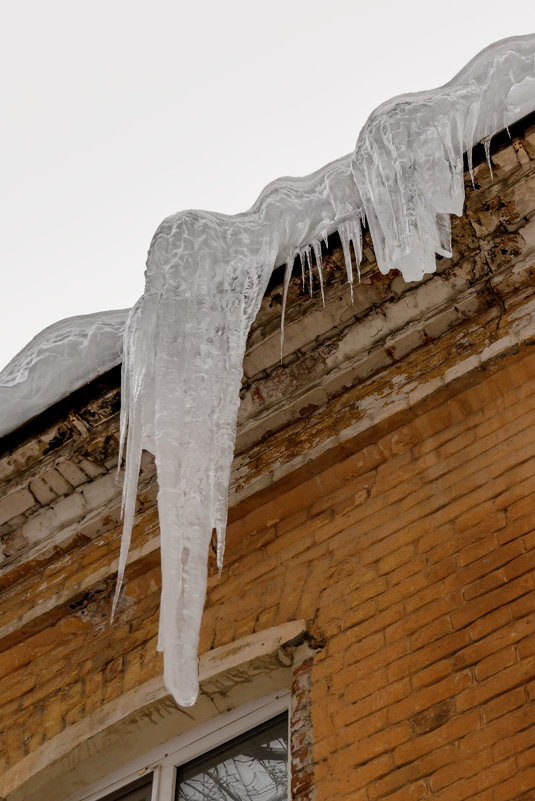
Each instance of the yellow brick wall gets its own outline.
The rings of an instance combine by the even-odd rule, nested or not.
[[[305,618],[320,649],[308,667],[313,777],[317,799],[411,799],[501,801],[535,798],[535,603],[533,568],[535,564],[535,357],[528,348],[473,386],[416,414],[413,419],[230,523],[224,572],[219,580],[212,564],[201,642],[201,652],[292,619]],[[0,771],[7,768],[103,704],[160,673],[162,660],[156,652],[160,576],[158,551],[147,554],[129,567],[119,615],[110,628],[109,615],[114,578],[105,578],[72,600],[85,578],[99,574],[117,555],[120,531],[117,526],[93,541],[83,542],[3,592],[0,624],[6,626],[34,604],[65,595],[65,605],[56,603],[23,629],[14,626],[0,656]],[[149,497],[138,518],[132,547],[143,545],[158,527],[154,498]],[[313,797],[306,777],[294,789],[297,798]]]

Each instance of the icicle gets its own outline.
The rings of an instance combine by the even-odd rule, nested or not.
[[[319,241],[313,240],[312,246],[314,253],[319,278],[322,301],[323,306],[325,306],[324,287],[322,265],[321,245]]]
[[[140,401],[143,396],[148,397],[145,388],[146,377],[147,349],[152,344],[150,336],[140,341],[139,332],[139,322],[144,306],[150,305],[150,296],[142,296],[132,310],[126,324],[124,334],[121,395],[122,399],[121,410],[118,470],[121,464],[125,441],[128,433],[121,508],[121,516],[123,520],[123,528],[118,567],[118,573],[111,613],[111,623],[115,615],[122,585],[131,538],[135,512],[138,479],[141,461],[142,445],[142,408]],[[132,361],[141,357],[142,365],[140,371],[132,372]]]
[[[308,266],[309,284],[309,292],[311,298],[313,295],[313,278],[311,256],[311,249],[308,245],[304,250],[306,262]]]
[[[281,313],[281,323],[280,346],[280,360],[282,365],[283,355],[284,334],[285,312],[286,308],[289,284],[293,266],[293,259],[289,258],[286,264],[284,276],[282,308]]]
[[[472,185],[475,189],[475,184],[473,166],[473,146],[477,143],[476,134],[476,130],[478,119],[479,103],[471,103],[468,109],[468,112],[465,118],[463,134],[464,138],[464,143],[467,154],[468,167]]]
[[[350,289],[351,303],[353,304],[354,300],[353,291],[353,279],[352,262],[350,248],[350,236],[348,223],[344,222],[339,225],[338,231],[342,245],[347,277]]]
[[[306,285],[305,282],[305,260],[304,255],[302,251],[299,251],[299,257],[301,266],[302,286],[303,292],[305,292]]]
[[[352,220],[347,223],[350,231],[350,240],[353,245],[353,249],[355,256],[355,261],[357,269],[358,279],[359,285],[361,280],[360,268],[360,264],[362,260],[362,232],[360,220]]]
[[[125,518],[114,607],[115,613],[135,514],[136,484],[143,447],[154,453],[159,486],[158,503],[161,537],[162,591],[158,648],[164,651],[164,682],[180,705],[193,705],[198,692],[197,649],[207,582],[207,558],[213,530],[217,531],[219,568],[222,564],[230,477],[247,334],[259,308],[272,271],[291,254],[299,252],[304,290],[306,258],[311,272],[311,246],[314,251],[323,296],[320,238],[339,232],[353,302],[352,244],[358,269],[362,254],[361,227],[367,221],[381,273],[397,267],[409,282],[435,269],[435,253],[446,253],[450,247],[449,214],[460,213],[464,192],[461,157],[466,150],[473,181],[472,147],[533,108],[535,35],[507,39],[485,50],[441,89],[394,98],[373,112],[359,136],[355,151],[303,179],[280,179],[267,186],[249,212],[231,216],[195,211],[183,212],[166,219],[155,234],[147,261],[145,294],[132,311],[125,335],[121,421],[121,452],[127,434],[123,504]],[[281,327],[281,344],[291,264],[286,260]]]
[[[483,142],[485,154],[490,173],[491,180],[493,180],[493,172],[491,160],[490,155],[490,147],[492,138],[492,134],[483,139]]]
[[[475,188],[475,184],[473,166],[473,158],[472,147],[469,147],[467,151],[467,156],[468,168],[472,186],[472,188]]]

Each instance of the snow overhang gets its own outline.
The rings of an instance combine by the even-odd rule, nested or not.
[[[122,343],[124,327],[129,309],[101,312],[64,319],[46,328],[33,338],[8,364],[0,373],[0,437],[5,436],[70,394],[120,363],[122,358]]]
[[[503,362],[501,358],[531,347],[535,189],[535,114],[511,129],[511,136],[498,137],[492,151],[494,175],[491,179],[483,150],[474,152],[475,189],[466,173],[467,201],[463,217],[453,220],[453,259],[439,259],[437,273],[420,283],[406,284],[400,275],[383,276],[377,271],[369,237],[365,235],[361,285],[356,285],[351,305],[340,242],[334,236],[324,256],[325,306],[315,285],[312,298],[303,288],[298,264],[289,287],[283,362],[280,358],[280,320],[283,271],[275,271],[250,334],[245,357],[235,456],[231,473],[229,502],[232,521],[280,492],[281,482],[291,486],[317,473],[324,466],[368,444],[380,432],[417,413],[420,403],[433,403],[443,392],[454,392],[461,381],[476,381]],[[24,523],[8,510],[2,520],[5,543],[17,538],[17,548],[8,545],[0,576],[35,569],[35,565],[71,547],[76,538],[93,538],[118,525],[120,507],[120,487],[113,472],[117,461],[120,366],[116,366],[2,439],[0,468],[6,505],[47,464],[60,467],[88,459],[99,467],[89,494],[83,485],[71,491],[85,502],[71,522],[58,508],[70,500],[68,495],[43,510],[48,516],[46,525],[37,526],[41,512],[31,508]],[[157,489],[153,458],[145,453],[139,491],[146,504],[154,503]],[[149,545],[131,555],[132,563],[159,549],[157,518],[146,523],[155,530]]]
[[[47,422],[35,419],[50,409],[47,419],[51,420],[63,407],[55,411],[55,406],[81,388],[98,380],[122,362],[124,327],[130,308],[67,318],[48,327],[33,338],[0,373],[0,442],[8,435],[1,449]],[[249,436],[249,420],[256,417],[255,410],[262,391],[258,384],[264,373],[274,374],[275,385],[278,365],[285,367],[298,360],[298,353],[310,349],[310,343],[319,337],[328,344],[330,329],[343,327],[362,315],[370,300],[369,286],[379,281],[372,243],[368,233],[364,243],[361,284],[357,286],[352,305],[346,281],[344,259],[339,238],[334,234],[329,248],[324,252],[326,288],[345,297],[343,308],[332,313],[322,307],[316,279],[313,298],[299,289],[301,270],[299,259],[295,258],[286,313],[284,359],[280,359],[280,322],[284,277],[284,265],[275,268],[257,319],[251,329],[244,361],[244,377],[239,422],[240,449],[255,441],[255,435]],[[498,179],[502,170],[515,167],[520,149],[528,160],[534,156],[533,131],[535,124],[535,112],[495,135],[492,141],[492,158]],[[472,162],[477,177],[487,160],[484,146],[482,142],[473,149]],[[270,423],[271,430],[290,420],[288,414],[282,411]],[[287,380],[280,383],[279,401],[284,405],[287,389]],[[400,295],[399,288],[406,283],[399,276],[391,300]],[[467,157],[465,153],[465,184],[470,188]],[[268,391],[270,408],[275,408],[272,391]],[[25,424],[35,421],[30,430]],[[379,296],[373,303],[382,302]],[[316,403],[316,395],[309,402]],[[460,228],[454,220],[454,229]]]

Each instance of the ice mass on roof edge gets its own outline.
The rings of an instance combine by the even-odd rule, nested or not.
[[[232,216],[196,211],[182,212],[166,219],[157,230],[148,254],[145,292],[127,318],[124,341],[121,429],[121,453],[128,435],[123,496],[124,522],[115,607],[122,582],[134,516],[137,478],[142,447],[154,453],[158,475],[162,565],[162,591],[158,648],[164,652],[164,682],[179,704],[193,705],[197,695],[197,645],[206,590],[207,552],[214,527],[218,534],[218,564],[222,564],[227,505],[227,490],[232,460],[245,341],[274,267],[286,262],[285,297],[292,263],[298,254],[311,270],[314,261],[321,280],[321,241],[338,230],[352,284],[350,245],[352,241],[358,267],[362,221],[368,223],[380,272],[399,267],[406,280],[416,280],[435,270],[435,253],[450,255],[449,214],[461,215],[464,198],[463,152],[471,153],[472,147],[535,109],[535,35],[498,41],[474,58],[454,79],[440,89],[394,98],[373,112],[359,135],[355,151],[307,177],[279,179],[268,185],[250,211]]]
[[[166,218],[156,232],[148,254],[145,292],[131,312],[126,326],[124,344],[120,450],[122,454],[127,435],[123,500],[124,522],[114,610],[119,596],[134,518],[137,480],[143,446],[154,454],[159,483],[158,504],[161,538],[162,584],[158,649],[164,652],[164,682],[180,706],[194,704],[198,693],[197,650],[207,579],[207,553],[214,528],[217,533],[218,565],[222,567],[228,491],[246,339],[275,265],[286,263],[283,308],[293,261],[297,255],[312,268],[311,251],[321,280],[321,241],[338,230],[344,252],[350,286],[352,282],[350,242],[359,265],[362,222],[367,221],[380,271],[398,267],[406,280],[416,280],[435,269],[435,253],[450,256],[450,213],[461,214],[464,200],[463,153],[474,146],[533,110],[535,94],[535,35],[496,42],[472,60],[451,82],[436,90],[394,98],[373,112],[359,135],[355,151],[305,178],[284,178],[268,185],[250,211],[233,216],[189,210]]]

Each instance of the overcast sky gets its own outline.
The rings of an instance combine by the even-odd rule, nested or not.
[[[0,81],[2,85],[0,251],[3,282],[0,368],[40,330],[63,317],[131,306],[142,292],[145,257],[153,232],[163,217],[184,208],[202,208],[232,213],[247,209],[267,182],[282,175],[303,175],[352,150],[359,131],[372,109],[395,94],[430,88],[446,82],[478,51],[499,38],[535,31],[534,0],[469,2],[456,0],[321,0],[250,1],[108,0],[21,0],[3,6],[0,31]]]

